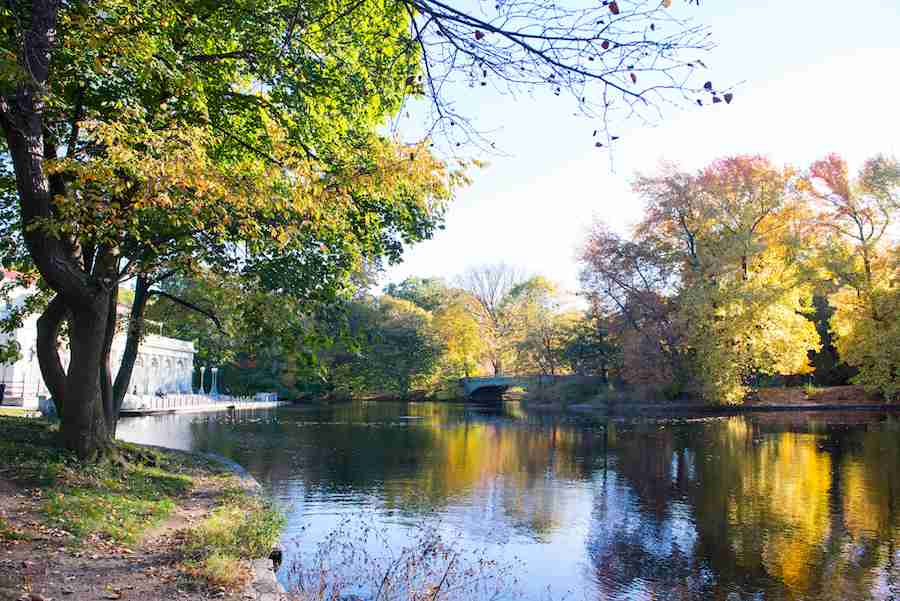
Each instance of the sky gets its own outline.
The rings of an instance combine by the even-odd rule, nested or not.
[[[401,264],[388,268],[380,281],[383,286],[410,276],[454,278],[468,267],[503,262],[529,273],[544,275],[572,293],[578,289],[578,249],[594,221],[601,220],[624,234],[641,217],[642,203],[629,189],[636,172],[652,173],[661,160],[674,161],[691,170],[702,167],[718,157],[749,153],[766,155],[778,163],[803,167],[832,151],[846,156],[852,168],[876,153],[900,155],[900,0],[701,0],[699,9],[679,0],[673,6],[682,14],[692,13],[695,23],[709,25],[716,47],[703,57],[718,88],[734,83],[735,102],[672,111],[655,127],[613,123],[621,138],[612,152],[594,147],[591,135],[596,123],[573,115],[571,108],[547,90],[513,99],[487,88],[463,98],[460,107],[480,128],[492,130],[489,137],[504,154],[484,157],[490,164],[471,173],[473,184],[459,191],[449,208],[445,228],[431,239],[408,248]]]

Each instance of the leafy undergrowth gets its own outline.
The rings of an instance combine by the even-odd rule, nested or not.
[[[526,405],[537,405],[551,403],[555,403],[564,407],[572,404],[581,403],[600,404],[620,399],[621,393],[611,390],[610,386],[597,376],[571,376],[543,387],[533,387],[527,390],[524,398]]]
[[[185,573],[206,586],[235,589],[244,584],[250,577],[249,560],[268,556],[278,539],[285,522],[285,516],[268,501],[240,490],[234,489],[226,493],[227,500],[217,508],[199,525],[182,533],[187,557],[183,564]]]
[[[39,509],[50,525],[68,532],[78,540],[94,535],[115,543],[134,543],[143,532],[157,524],[174,510],[176,500],[186,495],[193,488],[195,475],[215,473],[221,469],[184,454],[166,453],[126,444],[115,444],[113,459],[91,464],[83,463],[72,453],[57,446],[57,426],[43,420],[0,417],[0,453],[3,477],[22,486],[41,490],[44,500]]]

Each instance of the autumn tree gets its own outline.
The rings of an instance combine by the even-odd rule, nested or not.
[[[569,330],[577,319],[577,314],[566,310],[558,285],[541,276],[535,276],[516,286],[510,292],[506,310],[513,323],[513,335],[515,342],[515,369],[516,373],[558,375],[567,369],[563,355],[564,348]]]
[[[630,240],[617,234],[601,223],[596,223],[581,251],[582,270],[580,276],[583,291],[591,302],[593,313],[607,316],[609,335],[615,339],[621,356],[620,372],[623,379],[647,394],[660,394],[687,388],[690,370],[687,362],[684,325],[678,313],[678,306],[674,298],[679,280],[679,264],[672,250],[657,240],[638,239]]]
[[[574,95],[585,110],[608,121],[622,115],[652,116],[660,101],[716,92],[709,85],[690,87],[698,52],[708,48],[707,32],[678,20],[669,3],[617,2],[587,7],[514,1],[498,4],[488,17],[433,0],[405,0],[389,4],[351,1],[298,3],[291,1],[206,3],[181,0],[75,3],[39,0],[5,5],[0,12],[5,33],[0,68],[0,117],[4,152],[15,176],[17,229],[42,280],[56,293],[41,317],[38,351],[42,374],[60,410],[62,441],[84,458],[107,450],[141,331],[134,331],[119,374],[113,374],[107,358],[116,326],[116,297],[120,281],[137,277],[137,292],[130,323],[139,330],[145,298],[156,281],[175,270],[190,270],[201,264],[244,265],[266,284],[297,272],[310,275],[321,260],[329,277],[298,292],[302,294],[340,285],[331,274],[345,274],[359,236],[389,255],[427,233],[432,199],[446,199],[447,173],[427,152],[428,142],[408,149],[377,134],[377,127],[397,113],[409,95],[429,98],[435,113],[434,126],[467,131],[448,96],[455,79],[517,87],[539,85]],[[56,343],[63,322],[67,322],[72,363],[63,370]],[[416,173],[412,186],[404,177]]]
[[[841,268],[832,263],[831,271],[845,283],[863,293],[875,286],[878,275],[884,273],[886,235],[900,208],[900,162],[880,155],[865,162],[857,178],[851,180],[845,160],[838,155],[832,154],[812,165],[802,181],[802,190],[814,200],[818,210],[817,223],[823,231],[833,234],[852,252],[853,258]]]
[[[28,258],[54,293],[39,322],[38,355],[44,380],[60,410],[63,442],[85,458],[104,453],[112,434],[142,333],[143,311],[156,283],[207,264],[238,270],[270,288],[323,300],[339,292],[355,262],[366,255],[398,257],[402,244],[429,235],[439,217],[453,177],[419,145],[405,146],[376,134],[374,127],[406,98],[405,78],[416,62],[411,56],[373,65],[368,55],[388,31],[406,32],[405,20],[392,21],[376,11],[361,14],[357,24],[337,24],[326,33],[313,22],[292,30],[293,15],[273,5],[266,12],[242,3],[194,8],[175,2],[144,4],[109,2],[89,6],[40,2],[3,9],[10,37],[0,107],[6,153],[14,169],[18,218],[8,224],[24,237]],[[123,366],[116,375],[108,364],[120,281],[137,278]],[[64,371],[56,346],[63,323],[67,323],[71,362]],[[309,51],[331,53],[333,61],[309,60]],[[340,48],[361,50],[362,54],[341,56]],[[358,87],[372,86],[372,94],[360,94]]]
[[[471,301],[463,295],[456,295],[448,302],[435,310],[432,325],[435,335],[442,343],[442,354],[439,369],[439,377],[443,379],[455,379],[480,375],[480,368],[487,349],[478,322],[469,309]]]
[[[892,399],[900,393],[900,357],[895,350],[900,344],[900,288],[896,240],[890,240],[890,229],[900,211],[900,164],[895,159],[877,156],[865,162],[855,178],[851,178],[846,161],[833,153],[812,165],[802,181],[802,188],[815,205],[817,229],[825,234],[818,245],[825,274],[836,284],[837,290],[828,297],[834,310],[830,323],[840,358],[860,371],[853,380]]]
[[[803,261],[799,251],[804,233],[802,205],[790,188],[792,170],[778,168],[761,156],[737,156],[718,160],[691,178],[684,174],[639,179],[635,186],[648,202],[648,218],[639,229],[652,236],[657,232],[683,255],[682,287],[679,301],[702,395],[709,400],[734,403],[742,400],[759,375],[802,373],[809,370],[807,353],[820,347],[814,325],[803,316],[811,311],[811,287],[806,280]],[[661,193],[658,187],[671,177],[677,178],[676,194]]]
[[[508,362],[513,361],[515,320],[511,310],[511,292],[526,279],[515,267],[503,263],[469,268],[459,278],[459,286],[469,294],[471,301],[469,306],[472,314],[478,322],[486,348],[487,359],[495,375],[503,374]]]
[[[672,395],[696,392],[711,402],[739,403],[763,375],[809,372],[808,353],[820,346],[814,324],[804,316],[812,311],[812,286],[807,275],[807,257],[802,253],[811,235],[803,202],[792,190],[793,171],[778,168],[761,156],[737,156],[719,160],[697,173],[687,173],[668,165],[658,175],[637,177],[634,188],[646,203],[646,213],[629,241],[598,226],[589,238],[584,253],[585,268],[582,279],[588,291],[616,312],[623,327],[623,373],[634,382],[648,381],[658,389],[670,377]],[[655,373],[628,373],[641,365],[662,366]],[[653,356],[667,360],[646,361]]]
[[[620,346],[612,334],[613,321],[610,315],[601,311],[595,306],[569,325],[566,332],[562,354],[563,360],[572,372],[579,375],[599,375],[604,383],[609,383],[611,373],[620,367]]]

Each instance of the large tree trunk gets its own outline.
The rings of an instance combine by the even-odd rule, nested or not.
[[[66,444],[80,453],[100,454],[114,437],[121,407],[130,382],[143,333],[143,316],[148,297],[149,284],[145,276],[139,276],[135,291],[135,301],[131,311],[131,318],[121,365],[113,382],[112,375],[116,367],[110,364],[111,348],[117,325],[117,288],[110,291],[106,300],[98,298],[97,313],[84,315],[85,325],[76,329],[73,316],[59,295],[52,300],[38,321],[37,353],[42,375],[62,420]],[[68,319],[70,326],[70,350],[72,359],[67,375],[59,355],[59,337],[61,324]],[[98,428],[93,425],[95,407],[93,383],[87,374],[98,373],[97,394],[105,428]],[[103,331],[98,359],[94,350],[97,338]],[[70,395],[69,378],[75,378],[79,384]],[[88,450],[79,440],[84,440],[95,446],[96,450]],[[90,361],[97,361],[97,369],[89,367]],[[105,301],[107,307],[104,315],[99,314]],[[76,407],[64,409],[67,400]],[[89,432],[84,437],[80,432]]]
[[[64,445],[73,450],[83,459],[94,459],[106,453],[111,445],[111,435],[104,412],[101,378],[101,365],[110,358],[104,351],[108,324],[108,307],[112,294],[107,292],[91,307],[73,309],[69,321],[69,332],[70,362],[65,384],[65,397],[62,404],[61,425],[60,431]]]
[[[58,158],[55,142],[45,120],[47,112],[46,100],[51,50],[57,45],[59,0],[32,0],[27,10],[29,18],[16,23],[22,40],[17,55],[29,76],[20,78],[12,89],[5,89],[0,96],[0,121],[15,174],[24,238],[30,254],[43,279],[57,293],[38,323],[38,356],[43,376],[59,410],[63,443],[84,459],[96,458],[110,448],[111,436],[107,414],[111,415],[111,391],[108,362],[112,331],[115,325],[115,291],[118,285],[117,249],[106,247],[84,255],[76,234],[53,232],[44,227],[47,221],[56,218],[53,197],[68,196],[63,174],[47,175],[45,160]],[[68,319],[71,361],[64,377],[58,350],[58,337],[63,319]]]

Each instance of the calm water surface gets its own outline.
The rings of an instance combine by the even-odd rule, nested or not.
[[[451,404],[356,403],[337,407],[122,419],[119,436],[132,441],[221,453],[241,463],[280,501],[290,518],[283,542],[288,555],[312,546],[344,520],[374,520],[400,546],[424,526],[433,526],[500,562],[517,562],[520,585],[528,599],[769,599],[900,599],[900,424],[895,417],[866,414],[783,414],[682,421],[611,422],[553,416],[525,416],[514,403],[495,409]],[[279,576],[289,587],[291,575],[284,569]]]

